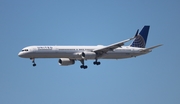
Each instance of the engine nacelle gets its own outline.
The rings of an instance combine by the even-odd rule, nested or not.
[[[73,65],[75,62],[76,61],[68,58],[60,58],[58,62],[59,62],[59,65],[65,66],[69,65]]]
[[[82,52],[81,54],[82,58],[87,59],[95,59],[96,57],[96,53],[94,52]]]

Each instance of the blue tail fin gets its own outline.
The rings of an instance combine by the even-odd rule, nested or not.
[[[139,33],[135,39],[130,46],[133,47],[145,48],[147,40],[150,27],[151,26],[144,26],[140,33]]]

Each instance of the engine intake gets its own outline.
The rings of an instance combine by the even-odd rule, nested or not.
[[[71,65],[75,64],[75,60],[74,60],[67,58],[60,58],[58,62],[60,63],[58,64],[64,66]]]

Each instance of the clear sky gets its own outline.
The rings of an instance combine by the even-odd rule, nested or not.
[[[119,0],[50,0],[0,0],[0,45],[1,49],[0,60],[0,104],[180,104],[180,70],[179,66],[180,54],[179,42],[180,36],[180,0],[139,0],[135,1]],[[100,60],[102,65],[98,66],[92,65],[93,61],[88,61],[84,62],[89,66],[87,70],[80,69],[80,63],[78,60],[75,65],[64,67],[58,65],[58,59],[36,59],[37,66],[33,68],[32,63],[29,59],[25,59],[18,57],[18,53],[23,47],[31,45],[107,45],[133,37],[137,29],[141,29],[145,25],[150,25],[151,27],[147,43],[147,47],[163,43],[164,45],[156,49],[152,52],[146,55],[130,59],[116,60]],[[126,45],[130,45],[129,41]]]

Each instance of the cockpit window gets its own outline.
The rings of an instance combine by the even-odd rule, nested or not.
[[[28,51],[28,49],[24,49],[21,51]]]

